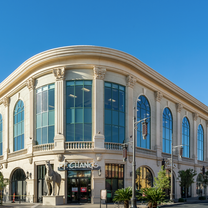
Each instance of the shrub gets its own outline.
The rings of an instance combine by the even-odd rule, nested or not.
[[[199,200],[206,200],[206,197],[205,196],[201,196],[200,195]]]
[[[179,202],[183,202],[186,201],[182,198],[179,198],[178,201]]]

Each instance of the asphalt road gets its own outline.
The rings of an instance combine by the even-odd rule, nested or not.
[[[191,203],[179,204],[168,206],[169,205],[166,206],[161,207],[163,208],[169,208],[167,207],[172,208],[206,208],[204,207],[208,208],[208,202],[201,202],[199,203]]]

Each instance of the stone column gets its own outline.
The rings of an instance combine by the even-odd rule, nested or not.
[[[104,148],[104,139],[105,141],[104,132],[104,79],[106,71],[106,69],[104,68],[95,66],[93,70],[94,72],[93,91],[94,95],[93,102],[93,134],[94,148]]]
[[[3,139],[4,137],[3,144],[3,152],[5,164],[5,168],[7,168],[7,162],[9,150],[9,97],[4,97],[3,100],[3,104],[5,107],[5,112],[4,116],[5,114],[4,121],[4,134]]]
[[[163,96],[162,92],[158,91],[155,92],[156,106],[156,144],[155,148],[157,151],[157,157],[160,158],[161,158],[162,149],[161,134],[160,136],[161,128],[161,121],[160,123],[161,119],[160,102]]]
[[[27,139],[27,149],[28,149],[27,153],[32,155],[33,153],[33,149],[34,133],[34,119],[35,121],[34,115],[34,111],[35,107],[34,102],[34,80],[33,78],[29,78],[26,82],[26,86],[28,87],[29,91],[29,119],[30,117],[29,122],[29,139]]]
[[[190,145],[191,145],[193,146],[189,149],[192,150],[192,159],[193,157],[196,165],[198,163],[197,156],[197,123],[196,123],[198,118],[198,114],[197,113],[193,113],[193,117],[194,121],[193,124],[194,122],[193,129],[193,142],[190,141]],[[191,155],[190,153],[190,157],[191,159]]]
[[[182,104],[178,103],[177,102],[176,107],[177,112],[176,119],[177,119],[176,124],[176,132],[177,136],[176,134],[177,141],[176,145],[182,145],[181,128],[182,125],[181,120],[181,111],[183,107]],[[178,160],[181,161],[182,161],[182,159],[178,153]],[[180,152],[178,151],[179,149],[177,148],[177,152]]]
[[[65,68],[63,67],[53,68],[53,73],[56,78],[55,87],[55,129],[54,146],[54,150],[60,151],[64,151],[65,138],[64,133],[65,135],[64,128],[64,106],[65,84],[64,86],[65,80]]]

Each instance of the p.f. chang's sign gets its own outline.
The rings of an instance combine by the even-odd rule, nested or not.
[[[74,161],[69,163],[67,162],[63,163],[59,163],[59,167],[58,168],[59,171],[70,170],[99,170],[101,168],[97,163],[93,162],[78,162],[80,161],[76,162]]]

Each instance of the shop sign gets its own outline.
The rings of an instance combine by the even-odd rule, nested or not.
[[[78,187],[72,187],[72,192],[78,192]]]
[[[106,200],[107,198],[107,190],[105,189],[103,190],[101,190],[100,193],[100,199],[102,200]]]
[[[59,163],[58,171],[59,169],[59,171],[72,170],[99,170],[101,168],[97,163],[93,162],[81,162],[79,161],[77,162],[74,161],[70,163],[67,162],[63,163]]]
[[[87,187],[81,187],[81,192],[87,192]]]

